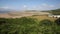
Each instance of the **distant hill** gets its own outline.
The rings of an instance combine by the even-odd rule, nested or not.
[[[54,9],[56,10],[52,10],[42,11],[43,12],[48,12],[54,15],[60,15],[60,9]]]
[[[0,9],[0,13],[8,13],[16,10],[8,9]]]
[[[0,11],[0,13],[8,13],[10,11]]]
[[[57,10],[52,10],[49,12],[55,15],[60,15],[60,9],[55,9]]]

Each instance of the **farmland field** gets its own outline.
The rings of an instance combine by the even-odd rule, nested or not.
[[[41,15],[39,16],[28,16],[31,18],[35,18],[39,20],[40,21],[41,20],[48,19],[52,21],[56,20],[58,18],[49,17],[45,15]]]

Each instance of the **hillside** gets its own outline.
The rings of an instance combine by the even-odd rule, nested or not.
[[[60,15],[60,9],[55,9],[57,10],[50,10],[49,12],[53,14],[54,15]]]

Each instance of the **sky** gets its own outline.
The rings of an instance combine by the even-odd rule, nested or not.
[[[49,10],[56,9],[60,8],[60,0],[0,0],[0,10],[3,9],[8,10],[6,9],[18,10]]]

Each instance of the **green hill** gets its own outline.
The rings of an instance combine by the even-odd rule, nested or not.
[[[53,14],[54,15],[60,15],[60,9],[55,9],[57,10],[50,10],[49,12]]]

